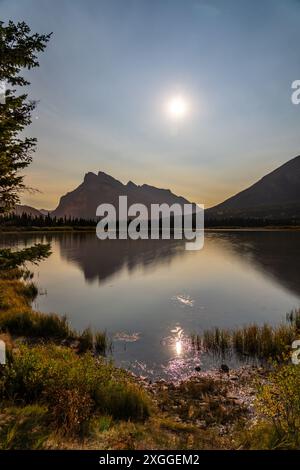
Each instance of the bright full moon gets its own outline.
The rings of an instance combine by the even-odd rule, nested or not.
[[[177,120],[181,120],[186,117],[187,113],[188,115],[189,108],[187,100],[182,96],[180,95],[175,95],[168,100],[167,105],[167,113],[172,119]]]

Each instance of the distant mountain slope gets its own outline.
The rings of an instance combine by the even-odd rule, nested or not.
[[[24,213],[33,217],[42,215],[42,213],[38,210],[30,206],[25,205],[17,204],[13,212],[17,215],[20,216]]]
[[[51,214],[52,210],[43,209],[39,209],[40,213],[45,216],[48,216],[46,215]]]
[[[300,155],[284,164],[261,179],[250,187],[212,208],[206,211],[206,217],[214,217],[218,218],[233,217],[251,217],[276,219],[293,218],[291,217],[300,218]]]
[[[97,175],[91,172],[87,173],[82,184],[72,191],[61,197],[58,207],[51,213],[51,216],[81,218],[90,219],[95,218],[97,208],[100,203],[110,203],[118,207],[119,196],[126,195],[128,199],[128,205],[135,203],[143,203],[149,208],[151,203],[167,203],[169,204],[178,203],[182,205],[189,202],[184,198],[177,196],[167,189],[160,189],[146,184],[139,186],[130,181],[125,185],[111,176],[101,171]]]

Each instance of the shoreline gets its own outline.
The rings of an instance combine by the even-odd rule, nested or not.
[[[95,227],[91,228],[79,228],[67,227],[63,229],[61,228],[55,228],[51,227],[47,228],[31,228],[9,229],[7,230],[0,226],[0,234],[22,234],[27,233],[31,234],[36,233],[44,233],[48,234],[53,233],[95,233],[96,229]],[[204,229],[204,232],[296,232],[300,231],[300,226],[282,227],[278,226],[262,227],[208,227]]]

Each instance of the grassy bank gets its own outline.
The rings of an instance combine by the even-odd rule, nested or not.
[[[94,332],[89,328],[80,333],[70,327],[69,323],[66,317],[54,313],[46,314],[33,310],[31,304],[38,293],[37,288],[31,280],[24,280],[24,272],[19,269],[7,269],[0,271],[0,331],[15,336],[21,336],[27,338],[28,341],[37,341],[39,340],[59,343],[63,340],[81,352],[89,351],[94,351],[101,355],[106,355],[111,349],[111,342],[106,333],[107,332]],[[25,277],[29,277],[27,273]]]

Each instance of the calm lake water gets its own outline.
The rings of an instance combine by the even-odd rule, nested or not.
[[[52,247],[52,256],[33,269],[40,294],[34,303],[35,308],[45,312],[56,312],[67,315],[72,326],[78,329],[90,327],[107,331],[113,339],[113,356],[116,363],[142,375],[153,377],[181,378],[187,375],[199,364],[203,370],[218,366],[222,360],[208,355],[195,354],[190,348],[188,338],[190,333],[216,326],[223,327],[234,327],[253,322],[277,324],[285,320],[285,313],[300,306],[300,232],[234,231],[206,232],[204,249],[200,251],[186,251],[184,242],[176,240],[138,241],[123,240],[99,241],[94,233],[81,233],[1,235],[0,246],[21,247],[40,242],[50,242]],[[226,362],[231,366],[237,365],[235,358],[227,358]]]

